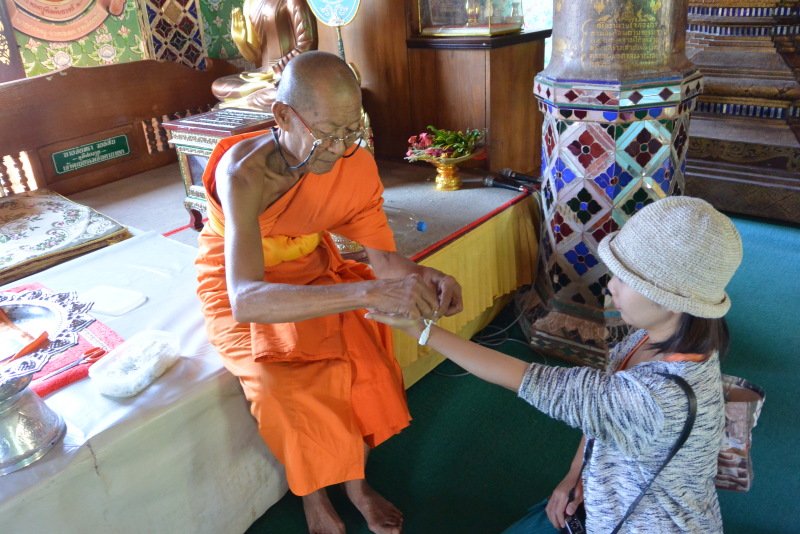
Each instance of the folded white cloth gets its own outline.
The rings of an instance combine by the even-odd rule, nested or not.
[[[174,364],[179,356],[179,344],[176,336],[168,332],[156,330],[145,330],[138,333],[119,345],[89,368],[89,375],[94,386],[104,395],[115,397],[129,397],[137,394],[148,386]]]

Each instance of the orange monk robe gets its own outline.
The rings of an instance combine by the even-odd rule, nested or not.
[[[241,324],[233,320],[225,277],[223,237],[212,226],[224,226],[224,216],[216,196],[214,172],[223,152],[242,139],[259,133],[251,133],[222,140],[213,152],[203,177],[207,195],[210,222],[200,234],[197,264],[199,285],[198,289],[210,341],[217,348],[227,369],[239,378],[264,441],[286,469],[290,489],[301,496],[333,484],[364,477],[365,444],[374,447],[410,424],[401,369],[393,355],[390,328],[363,318],[364,309],[292,323],[270,324]],[[382,187],[375,162],[369,152],[360,149],[353,157],[339,160],[331,171],[322,175],[308,173],[258,217],[265,250],[264,281],[300,285],[322,285],[354,282],[376,278],[370,268],[363,264],[343,259],[327,232],[337,233],[371,248],[395,251],[394,239],[382,209]],[[318,245],[309,252],[301,246],[320,234]],[[281,262],[282,250],[295,259]]]

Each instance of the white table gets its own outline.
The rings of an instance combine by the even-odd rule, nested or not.
[[[196,280],[193,262],[198,250],[152,233],[146,233],[16,282],[6,287],[37,281],[53,291],[85,291],[98,284],[134,289],[147,295],[147,303],[119,317],[96,314],[96,318],[126,338],[146,328],[174,332],[180,339],[182,359],[147,389],[131,399],[113,399],[98,394],[88,379],[73,384],[46,398],[47,405],[60,414],[67,423],[67,436],[39,461],[16,472],[0,477],[0,531],[9,533],[174,532],[242,533],[287,491],[283,470],[260,439],[237,380],[222,367],[219,358],[207,341],[195,290]]]

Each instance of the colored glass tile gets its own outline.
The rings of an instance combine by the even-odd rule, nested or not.
[[[553,291],[557,293],[571,282],[570,278],[565,274],[563,270],[558,263],[554,263],[553,267],[550,270],[549,274],[549,278],[552,284]]]
[[[179,58],[175,52],[170,48],[169,47],[165,47],[164,51],[161,57],[162,60],[177,62]]]
[[[570,263],[578,274],[582,276],[584,274],[593,267],[598,264],[598,261],[585,243],[579,242],[574,249],[568,251],[563,255]]]
[[[168,39],[171,34],[174,30],[172,25],[165,19],[161,18],[156,24],[154,30],[165,39]]]
[[[605,192],[609,199],[613,199],[616,195],[618,191],[616,184],[619,182],[615,174],[615,169],[616,165],[612,164],[603,172],[597,175],[593,178],[594,182]]]
[[[625,151],[634,158],[637,163],[643,167],[649,162],[652,157],[663,145],[655,138],[647,128],[642,128],[634,140],[625,147]]]
[[[585,224],[597,213],[602,210],[602,206],[598,203],[595,200],[591,194],[586,188],[582,188],[577,194],[566,203],[569,208],[573,210],[580,221]]]
[[[184,16],[177,25],[177,28],[184,34],[188,36],[191,35],[196,26],[196,22],[189,17],[188,16]]]
[[[565,222],[561,214],[556,211],[551,220],[551,227],[556,243],[560,243],[564,238],[569,236],[574,232],[567,222]]]
[[[679,158],[683,158],[684,154],[684,150],[688,137],[684,123],[681,122],[678,127],[678,134],[675,136],[673,144],[674,149]]]
[[[621,227],[608,215],[601,223],[591,230],[591,235],[598,244],[601,242],[604,237],[610,233],[617,231]]]
[[[653,202],[653,199],[640,187],[620,208],[629,216],[631,216],[645,206]]]
[[[567,148],[578,160],[584,168],[588,168],[594,160],[603,155],[605,152],[604,148],[597,142],[592,134],[589,130],[585,130],[580,136],[569,144]]]
[[[599,307],[603,307],[605,302],[605,298],[608,293],[607,286],[610,277],[608,274],[604,274],[595,282],[594,282],[588,286],[588,289],[597,300],[597,304]]]
[[[671,158],[666,158],[664,162],[652,176],[652,180],[657,183],[659,187],[664,194],[668,194],[673,176],[673,170]]]
[[[169,42],[170,45],[177,50],[180,51],[187,42],[187,38],[181,33],[176,31],[173,35]]]
[[[553,174],[555,186],[557,192],[561,191],[565,185],[570,183],[575,179],[576,175],[569,166],[567,166],[561,158],[558,158],[553,167]]]
[[[172,24],[176,23],[182,16],[184,11],[181,6],[175,3],[171,2],[162,7],[162,15]]]
[[[551,156],[556,143],[556,139],[552,124],[548,123],[545,131],[544,138],[544,142],[547,153],[548,158]]]
[[[200,57],[203,52],[192,44],[191,44],[184,50],[183,54],[184,58],[193,64],[195,64]]]

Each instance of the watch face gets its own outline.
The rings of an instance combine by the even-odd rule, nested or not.
[[[320,22],[329,26],[344,26],[350,23],[355,16],[359,8],[360,0],[308,0],[308,3],[313,13]]]
[[[16,30],[33,37],[49,41],[64,42],[76,40],[90,33],[102,24],[109,14],[109,5],[113,5],[112,10],[117,10],[125,3],[103,0],[6,0],[12,25]]]

